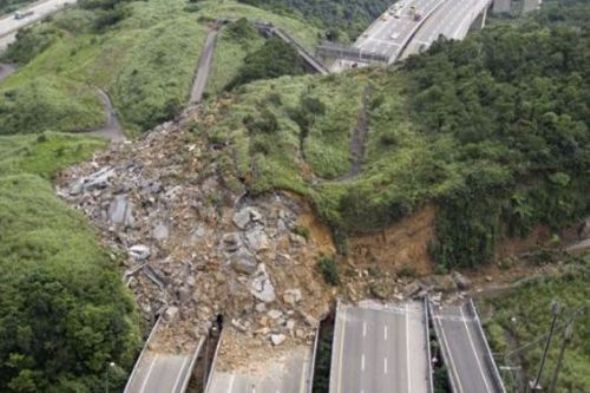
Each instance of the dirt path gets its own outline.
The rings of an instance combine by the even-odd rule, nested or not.
[[[350,172],[342,178],[344,180],[353,177],[361,173],[362,167],[365,152],[365,147],[369,129],[369,119],[368,114],[369,104],[369,100],[371,92],[371,88],[368,86],[364,91],[362,107],[357,119],[357,123],[353,132],[350,144],[350,158],[352,162]]]
[[[87,131],[84,133],[91,136],[95,136],[107,139],[113,142],[121,142],[127,140],[117,116],[113,108],[111,100],[107,93],[100,89],[97,90],[103,103],[104,109],[107,115],[107,120],[104,126]]]
[[[7,78],[10,75],[16,71],[16,69],[13,65],[0,63],[0,82]]]
[[[215,48],[216,47],[217,37],[219,33],[219,26],[215,25],[209,32],[206,39],[204,48],[200,58],[190,98],[190,104],[197,104],[201,102],[208,81]]]

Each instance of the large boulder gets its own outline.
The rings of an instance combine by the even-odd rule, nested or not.
[[[230,260],[230,264],[234,271],[241,274],[250,275],[256,272],[258,264],[256,260],[250,255],[245,253],[240,253],[232,256]]]
[[[245,230],[250,222],[260,222],[262,218],[261,214],[255,209],[251,207],[245,207],[240,210],[234,214],[233,219],[234,224],[240,229]]]
[[[257,270],[251,277],[248,283],[248,288],[251,294],[259,300],[263,302],[268,303],[275,301],[276,298],[275,289],[266,270],[266,266],[262,263],[258,265]]]

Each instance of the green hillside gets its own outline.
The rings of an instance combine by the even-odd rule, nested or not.
[[[56,197],[48,180],[59,170],[80,160],[88,159],[95,150],[106,144],[101,141],[60,134],[47,133],[42,135],[0,137],[0,272],[0,383],[0,391],[10,393],[38,392],[57,393],[72,392],[85,393],[104,391],[103,376],[109,361],[117,364],[111,372],[111,389],[120,388],[125,381],[139,343],[139,324],[133,300],[121,282],[117,265],[99,244],[97,237],[81,214],[72,210]]]
[[[101,125],[106,117],[96,88],[104,89],[110,96],[124,124],[131,134],[148,129],[175,116],[185,106],[209,25],[212,19],[246,17],[251,20],[271,22],[290,32],[305,45],[312,46],[317,38],[316,29],[298,20],[276,15],[260,9],[230,1],[205,1],[189,6],[185,0],[153,0],[121,3],[114,9],[76,8],[54,16],[51,21],[19,34],[19,40],[3,55],[4,61],[22,64],[21,70],[3,82],[0,89],[0,134],[29,133],[46,130],[63,131],[81,131]],[[222,80],[217,83],[224,85],[230,81],[222,79],[226,73],[230,79],[235,63],[226,66],[231,69],[224,74],[224,64],[218,64]]]
[[[376,69],[323,77],[288,77],[244,86],[221,105],[213,103],[206,108],[200,128],[213,144],[228,143],[225,171],[228,183],[258,193],[280,188],[294,191],[310,198],[319,212],[333,227],[350,233],[375,231],[386,227],[431,202],[438,206],[437,231],[438,241],[431,245],[432,252],[444,267],[475,266],[491,258],[498,241],[504,237],[525,235],[538,223],[557,230],[578,221],[590,211],[586,196],[590,188],[586,174],[590,167],[590,112],[588,107],[590,86],[590,43],[588,26],[580,28],[532,22],[515,26],[498,26],[473,35],[462,43],[438,41],[427,54],[409,59],[399,70]],[[368,133],[362,167],[357,176],[352,173],[351,143],[356,130],[362,127],[364,116]]]
[[[574,323],[572,341],[566,350],[562,369],[557,386],[556,392],[585,392],[590,390],[590,377],[585,370],[590,369],[590,344],[587,338],[590,337],[590,304],[588,300],[590,295],[590,273],[587,262],[586,267],[573,269],[562,278],[549,278],[536,280],[499,298],[482,301],[482,311],[492,317],[485,325],[492,347],[501,365],[512,366],[522,366],[527,376],[531,379],[536,376],[546,341],[542,339],[551,325],[551,306],[554,301],[560,302],[562,312],[558,320],[558,330],[550,350],[545,372],[541,381],[543,386],[549,386],[552,378],[562,339],[564,326],[575,315],[579,315]],[[515,388],[516,376],[511,373],[504,373],[504,379],[508,388]]]

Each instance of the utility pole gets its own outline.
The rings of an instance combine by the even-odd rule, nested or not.
[[[538,373],[536,379],[530,382],[530,392],[535,393],[542,392],[542,388],[540,382],[544,368],[546,360],[552,339],[555,327],[555,325],[561,309],[559,302],[554,301],[551,307],[551,311],[553,316],[549,334],[546,344]]]
[[[567,346],[571,340],[573,333],[573,322],[569,323],[565,329],[562,343],[555,370],[553,376],[549,391],[549,393],[555,393],[556,386],[559,374],[561,369],[564,353]]]

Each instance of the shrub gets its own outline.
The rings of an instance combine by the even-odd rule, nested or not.
[[[325,282],[332,286],[336,286],[340,284],[339,271],[338,265],[334,259],[329,257],[321,257],[318,263],[318,266],[320,270]]]

